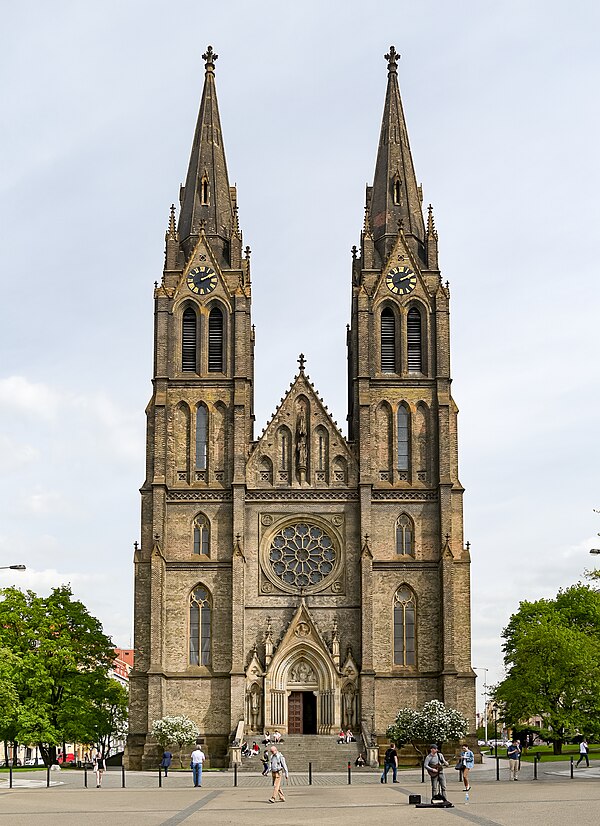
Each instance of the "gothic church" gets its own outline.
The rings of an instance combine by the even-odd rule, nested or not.
[[[367,187],[364,224],[350,273],[351,321],[348,333],[348,437],[341,434],[305,372],[302,355],[294,381],[259,439],[254,436],[250,250],[242,244],[235,187],[230,187],[215,87],[215,54],[210,46],[205,54],[205,82],[178,219],[172,207],[167,233],[164,272],[155,294],[153,395],[147,408],[147,469],[143,486],[141,546],[135,550],[135,665],[130,677],[130,724],[126,760],[130,768],[155,768],[159,750],[149,733],[153,721],[167,715],[188,714],[198,725],[212,766],[236,761],[236,739],[256,739],[264,729],[278,729],[285,735],[329,735],[349,726],[372,760],[400,706],[418,707],[434,697],[460,710],[474,723],[475,681],[470,662],[470,555],[463,543],[462,488],[458,477],[457,408],[450,393],[449,292],[438,267],[438,239],[431,208],[424,222],[421,189],[415,176],[397,78],[398,55],[392,46],[386,56],[388,79],[373,185]]]

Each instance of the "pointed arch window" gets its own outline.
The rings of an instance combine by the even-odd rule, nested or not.
[[[401,405],[398,410],[397,419],[398,460],[398,471],[408,471],[409,465],[410,420],[409,413],[405,407]]]
[[[394,666],[414,666],[416,662],[416,606],[414,594],[408,586],[403,585],[396,592],[394,599]]]
[[[208,411],[204,404],[200,404],[197,409],[196,418],[196,470],[205,471],[207,467],[208,439]]]
[[[393,188],[393,200],[395,205],[400,205],[401,201],[401,188],[400,179],[397,175],[394,179]]]
[[[210,522],[204,514],[200,514],[194,519],[193,538],[193,553],[201,555],[210,556]]]
[[[414,556],[414,530],[413,523],[410,517],[402,513],[396,522],[396,553],[400,555],[405,555]]]
[[[407,323],[407,354],[408,368],[409,372],[422,372],[422,328],[421,313],[416,307],[412,307],[408,312]]]
[[[382,311],[380,320],[381,322],[381,372],[386,373],[396,373],[396,320],[392,309],[388,307]]]
[[[211,662],[211,599],[209,591],[203,586],[197,586],[190,596],[189,655],[190,665],[198,665],[209,666]]]
[[[182,323],[182,372],[196,372],[197,352],[197,319],[196,312],[190,306],[183,312]]]
[[[223,314],[220,308],[216,307],[210,311],[209,318],[208,333],[209,337],[208,346],[208,368],[209,372],[223,372]]]

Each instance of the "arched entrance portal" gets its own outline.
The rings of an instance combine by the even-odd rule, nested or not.
[[[273,658],[269,664],[264,678],[265,698],[265,726],[271,729],[276,728],[291,734],[331,734],[341,725],[341,674],[303,605],[297,613]]]

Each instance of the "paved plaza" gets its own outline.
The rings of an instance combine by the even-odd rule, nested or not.
[[[472,787],[468,804],[454,771],[448,770],[448,795],[456,807],[446,810],[416,809],[408,804],[408,794],[429,795],[430,783],[422,784],[420,772],[412,771],[399,773],[399,784],[381,785],[378,774],[353,772],[351,786],[343,774],[315,775],[309,788],[307,774],[294,774],[285,788],[286,803],[268,804],[270,781],[257,774],[239,774],[237,789],[233,787],[233,774],[229,772],[206,772],[201,790],[192,787],[190,773],[171,773],[158,789],[158,774],[127,772],[125,789],[121,788],[121,773],[117,770],[108,772],[102,789],[95,789],[92,774],[88,774],[88,789],[83,788],[83,772],[51,772],[51,788],[46,788],[46,772],[15,774],[13,790],[8,788],[8,775],[2,774],[0,781],[0,824],[30,825],[34,819],[43,826],[109,824],[113,826],[170,826],[209,823],[213,825],[261,822],[266,818],[284,826],[317,826],[324,824],[362,825],[366,823],[425,824],[443,820],[449,824],[470,823],[479,826],[514,826],[515,822],[559,826],[575,823],[579,826],[597,826],[600,822],[600,766],[577,770],[572,781],[568,763],[549,763],[538,767],[538,780],[534,781],[532,764],[524,764],[519,783],[509,782],[507,769],[501,763],[501,781],[495,781],[494,763],[476,768],[471,774]]]

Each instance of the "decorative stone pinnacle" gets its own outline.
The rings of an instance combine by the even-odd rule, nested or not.
[[[246,260],[249,260],[250,258],[251,252],[251,248],[248,246],[246,246],[245,249],[245,256]]]
[[[304,354],[300,353],[299,357],[297,360],[299,364],[300,372],[303,373],[304,371],[305,364],[306,360]]]
[[[138,551],[139,547],[139,545],[137,541],[134,541],[133,546],[135,551]]]
[[[448,543],[450,538],[450,537],[449,533],[446,533],[445,538],[446,539],[446,543]]]
[[[215,62],[218,58],[218,54],[214,53],[213,49],[211,45],[208,45],[206,52],[201,56],[205,62],[206,71],[214,74]]]
[[[384,56],[388,63],[388,73],[397,73],[397,65],[400,58],[400,54],[396,50],[394,46],[390,46],[389,53]]]
[[[356,245],[353,245],[353,246],[351,249],[352,256],[353,260],[356,260],[358,251]]]

